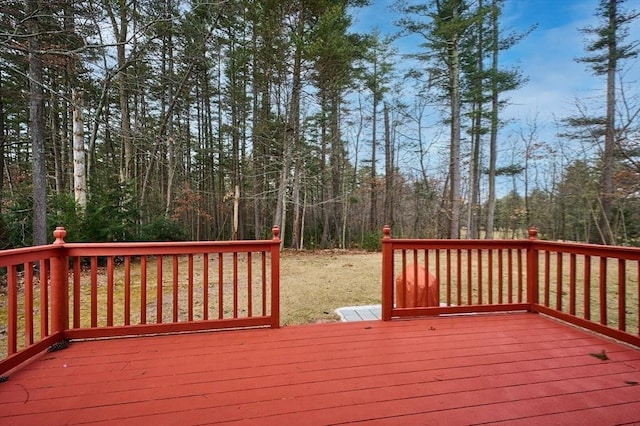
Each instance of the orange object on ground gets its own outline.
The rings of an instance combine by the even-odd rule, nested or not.
[[[402,272],[395,278],[396,305],[398,308],[427,307],[439,306],[439,287],[438,282],[435,276],[425,270],[425,268],[419,265],[410,264],[405,267],[404,275]]]

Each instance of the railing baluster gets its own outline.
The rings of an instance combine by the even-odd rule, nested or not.
[[[451,299],[452,287],[451,282],[452,284],[452,272],[451,268],[452,264],[451,259],[451,251],[448,249],[445,250],[446,274],[448,300],[449,307],[452,303]],[[459,306],[461,304],[460,299],[460,293],[459,288],[457,288],[456,295],[456,302]]]
[[[529,309],[533,311],[536,309],[540,301],[540,295],[539,264],[540,254],[538,249],[534,244],[530,244],[526,253],[527,269],[526,273],[527,277],[527,301],[530,305]],[[531,242],[536,240],[536,232],[535,228],[529,228],[529,241]]]
[[[188,302],[188,320],[189,322],[193,321],[194,315],[194,281],[193,283],[194,275],[194,263],[193,254],[190,253],[188,256],[188,298],[187,296]]]
[[[429,277],[430,275],[429,256],[429,252],[428,248],[423,250],[424,256],[424,281],[426,284],[425,290],[426,292],[426,301],[433,299],[439,301],[439,288],[438,290],[439,284],[432,289],[429,285],[430,281]],[[436,294],[432,297],[430,297],[432,290]]]
[[[381,319],[385,321],[391,320],[392,312],[394,305],[394,290],[395,284],[393,281],[393,269],[395,257],[392,243],[390,235],[390,227],[385,225],[382,230],[383,234],[381,243],[382,247],[381,287],[381,300],[382,304],[381,309]]]
[[[233,318],[238,318],[238,288],[239,284],[238,275],[238,255],[235,251],[232,256],[233,258]]]
[[[467,304],[469,305],[473,304],[472,291],[473,282],[472,281],[472,264],[471,266],[472,253],[471,249],[466,249],[467,277],[466,281],[467,283]]]
[[[487,253],[487,267],[488,295],[487,293],[488,299],[488,303],[493,305],[493,286],[494,288],[493,281],[493,250],[488,248]]]
[[[209,260],[208,253],[203,253],[202,257],[203,273],[203,284],[202,282],[203,290],[203,320],[209,320]]]
[[[253,302],[252,297],[253,299],[252,288],[252,253],[248,251],[247,256],[247,275],[248,273],[247,282],[248,287],[247,291],[248,307],[247,309],[248,317],[253,317],[252,308]]]
[[[441,279],[440,264],[440,250],[434,250],[435,262],[435,274],[436,280],[438,284],[438,301],[439,299],[440,292],[440,288],[442,283]],[[451,306],[451,288],[449,282],[447,282],[446,296],[447,300],[446,302],[447,306]]]
[[[98,288],[97,281],[98,283],[97,257],[93,256],[90,261],[91,275],[91,287],[90,291],[91,307],[91,327],[97,327],[98,321]]]
[[[17,284],[17,276],[16,265],[10,265],[7,269],[7,313],[8,317],[7,332],[7,348],[9,356],[17,352],[17,340],[18,326],[17,317],[18,307]]]
[[[223,264],[223,253],[219,253],[218,256],[218,318],[222,320],[224,313],[224,290],[223,292],[224,287]]]
[[[402,291],[395,296],[398,298],[398,306],[405,307],[407,306],[407,285],[402,285]],[[407,283],[407,251],[402,249],[402,283]]]
[[[147,255],[142,255],[140,261],[140,320],[140,324],[147,324]]]
[[[569,312],[572,316],[576,314],[576,275],[577,265],[576,263],[577,257],[575,253],[571,253],[569,257]]]
[[[412,306],[416,307],[419,306],[419,287],[418,282],[419,284],[418,267],[418,253],[416,249],[412,250],[413,256],[413,275],[412,273],[413,281],[413,296],[414,300]],[[427,286],[429,281],[426,281]]]
[[[155,257],[156,263],[156,320],[157,324],[163,323],[163,263],[164,259],[162,255],[159,255]]]
[[[600,319],[600,324],[605,325],[608,323],[607,316],[607,302],[606,298],[607,292],[607,258],[604,256],[600,256],[599,287],[599,297]]]
[[[266,258],[267,254],[263,251],[261,254],[261,264],[262,268],[261,272],[262,276],[261,275],[262,295],[262,315],[265,316],[267,307],[266,308],[267,294],[267,277],[266,262]]]
[[[280,328],[280,302],[279,304],[280,296],[280,256],[279,258],[280,240],[279,235],[280,231],[277,226],[272,226],[272,241],[273,243],[270,248],[271,274],[271,289],[272,287],[270,308],[271,312],[271,328]]]
[[[48,260],[41,260],[39,263],[39,275],[40,297],[41,332],[41,338],[49,336],[49,308],[48,285]]]
[[[556,255],[556,308],[558,311],[562,311],[563,276],[563,256],[561,252],[557,252]]]
[[[523,273],[524,269],[523,267],[522,250],[517,248],[517,267],[518,275],[517,273],[518,281],[518,295],[517,302],[522,304],[523,300]]]
[[[498,248],[498,304],[502,304],[504,299],[503,276],[504,276],[503,259],[503,250]]]
[[[513,303],[513,255],[512,257],[513,249],[507,249],[507,275],[508,297],[508,303]]]
[[[550,253],[547,249],[544,253],[544,306],[550,307]]]
[[[626,332],[626,263],[624,259],[618,259],[618,329]]]
[[[456,253],[456,271],[457,289],[458,305],[462,305],[462,275],[461,268],[462,270],[461,263],[461,250],[457,248]]]
[[[123,325],[130,325],[131,315],[131,261],[130,256],[125,256],[124,261],[124,300]]]
[[[107,268],[107,326],[113,326],[114,306],[114,289],[113,256],[108,256],[106,268]]]
[[[81,328],[81,259],[78,255],[73,260],[73,326],[75,328]]]
[[[178,263],[178,257],[174,254],[172,257],[172,320],[174,323],[179,321],[179,294],[178,287],[179,283],[178,276],[179,278]]]
[[[33,289],[33,271],[31,262],[27,262],[23,264],[24,272],[24,282],[23,286],[24,290],[24,300],[25,336],[25,347],[34,343],[34,331]]]
[[[584,262],[584,276],[583,299],[583,317],[587,320],[591,319],[591,255],[585,255]]]
[[[477,273],[478,277],[477,281],[478,285],[478,304],[483,304],[483,289],[482,280],[483,276],[482,269],[482,252],[481,248],[476,250],[477,254]]]

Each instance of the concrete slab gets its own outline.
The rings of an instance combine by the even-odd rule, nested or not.
[[[365,321],[376,320],[380,320],[381,316],[381,305],[377,305],[355,306],[345,307],[339,308],[335,311],[340,318],[342,322]]]

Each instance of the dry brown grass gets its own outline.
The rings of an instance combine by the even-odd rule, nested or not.
[[[339,320],[334,310],[340,307],[380,303],[381,293],[381,254],[335,250],[324,251],[285,251],[280,254],[280,309],[282,325],[290,325]],[[210,288],[209,293],[210,305],[209,316],[214,319],[218,313],[216,304],[217,282],[217,258],[212,256],[209,262]],[[239,258],[238,279],[240,285],[239,298],[240,316],[246,315],[247,297],[245,290],[247,278],[246,256],[242,254]],[[156,274],[154,266],[149,265],[147,274],[148,290],[147,317],[155,320],[155,286]],[[230,296],[232,276],[230,255],[225,255],[225,297],[224,316],[229,317],[232,309]],[[260,309],[259,270],[259,256],[253,256],[253,279],[254,283],[253,308],[256,315]],[[165,287],[163,301],[165,316],[162,321],[170,321],[172,298],[170,287]],[[115,272],[115,297],[116,303],[123,298],[122,273]],[[194,288],[194,296],[196,315],[202,305],[202,288],[196,284]],[[194,265],[194,283],[202,282],[202,266],[196,261]],[[166,282],[170,277],[170,261],[166,258],[164,277]],[[139,291],[133,291],[132,306],[137,307],[139,303]],[[178,269],[182,271],[186,270],[186,257],[180,257]],[[183,297],[180,304],[180,317],[184,319],[186,304]],[[139,276],[134,266],[131,279],[134,283],[139,281]],[[102,285],[100,298],[106,298],[106,291]],[[132,316],[132,322],[137,323],[140,316]],[[121,308],[115,307],[116,315],[121,312]],[[115,322],[120,322],[120,317],[116,316]],[[103,317],[102,310],[99,317]]]
[[[340,307],[381,303],[381,254],[333,250],[329,251],[297,252],[285,251],[281,258],[281,322],[285,325],[337,320],[338,316],[333,312]]]

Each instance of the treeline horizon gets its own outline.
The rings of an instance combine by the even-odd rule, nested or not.
[[[599,25],[583,29],[585,72],[601,76],[603,96],[574,101],[553,141],[541,142],[535,122],[518,123],[516,135],[505,135],[504,112],[509,109],[508,93],[527,84],[527,77],[517,68],[503,66],[502,56],[535,30],[535,25],[519,34],[503,28],[502,13],[506,0],[395,2],[394,36],[354,33],[351,12],[370,3],[365,0],[223,0],[203,2],[198,0],[6,0],[0,8],[0,249],[46,244],[57,226],[67,229],[66,241],[145,241],[270,239],[272,225],[279,225],[283,248],[379,248],[383,225],[390,225],[394,236],[418,238],[526,238],[528,227],[535,226],[543,238],[610,244],[640,245],[640,94],[632,70],[637,69],[638,40],[628,40],[629,26],[639,16],[618,0],[600,0],[594,12]],[[421,40],[410,56],[394,48],[394,37],[409,35]],[[497,181],[510,188],[499,193]]]

